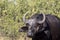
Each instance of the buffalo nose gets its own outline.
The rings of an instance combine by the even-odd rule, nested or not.
[[[32,37],[32,33],[27,33],[27,36],[31,38]]]

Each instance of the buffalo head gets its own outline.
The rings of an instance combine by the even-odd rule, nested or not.
[[[23,20],[26,25],[27,26],[22,27],[19,31],[26,31],[27,33],[28,38],[29,37],[33,37],[35,33],[37,33],[39,31],[45,30],[44,29],[42,25],[45,21],[46,17],[45,18],[45,14],[41,13],[43,14],[36,14],[32,16],[28,19],[25,18],[28,13],[28,12],[24,14],[23,19]]]

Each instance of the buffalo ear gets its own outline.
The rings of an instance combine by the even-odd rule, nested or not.
[[[29,27],[24,26],[20,28],[19,31],[20,32],[27,32],[28,28]]]

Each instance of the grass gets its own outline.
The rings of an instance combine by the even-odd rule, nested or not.
[[[27,18],[31,16],[33,14],[38,13],[42,13],[55,15],[60,18],[60,0],[11,0],[13,1],[9,0],[11,1],[5,0],[0,0],[0,33],[2,33],[0,37],[0,40],[24,40],[25,38],[25,34],[23,33],[18,32],[19,28],[25,25],[22,19],[23,15],[24,14],[28,11],[29,11],[28,15],[25,17]],[[2,35],[3,35],[3,36],[2,37]],[[30,40],[31,40],[31,39],[30,38]]]

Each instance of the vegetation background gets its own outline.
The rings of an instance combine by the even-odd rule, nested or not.
[[[23,36],[27,33],[21,33],[18,31],[20,27],[21,27],[25,24],[24,23],[22,20],[23,14],[25,14],[28,10],[29,12],[27,18],[31,16],[33,14],[38,13],[42,13],[55,15],[60,18],[60,0],[0,0],[0,40],[24,40],[25,38],[25,36]]]

